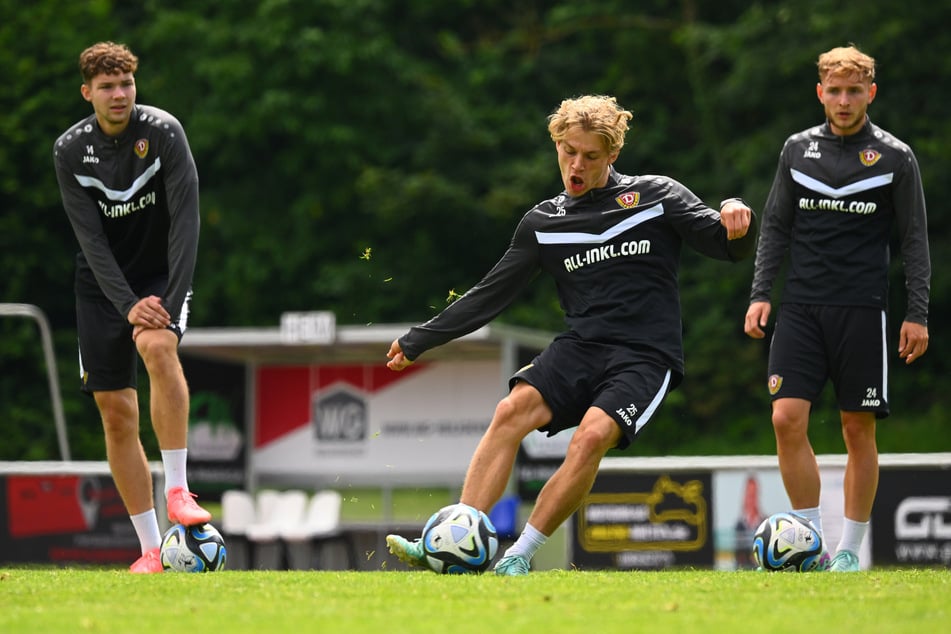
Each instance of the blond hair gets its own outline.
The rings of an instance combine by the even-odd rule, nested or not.
[[[89,47],[80,54],[79,61],[79,67],[84,83],[89,84],[93,78],[100,74],[134,73],[137,69],[138,59],[125,45],[108,42],[100,42]]]
[[[592,132],[599,135],[604,139],[607,150],[611,154],[619,152],[624,145],[625,135],[629,128],[628,123],[633,117],[632,113],[618,105],[616,98],[607,96],[587,95],[581,97],[563,100],[557,110],[548,117],[548,129],[552,138],[556,143],[564,139],[569,129],[576,126],[588,132]]]
[[[869,83],[873,82],[875,78],[875,60],[851,44],[850,46],[834,48],[820,55],[817,64],[820,83],[832,75],[844,75],[848,76],[857,75],[860,79]]]

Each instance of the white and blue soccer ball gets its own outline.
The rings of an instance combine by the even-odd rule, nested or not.
[[[780,512],[767,517],[755,531],[753,539],[753,557],[757,565],[768,571],[785,571],[806,572],[825,569],[829,555],[824,548],[821,534],[811,522],[801,515],[790,512]]]
[[[220,533],[213,525],[207,523],[202,525],[185,526],[181,524],[175,524],[164,535],[161,547],[161,562],[164,571],[187,572],[212,572],[224,569],[227,557],[226,545]]]
[[[487,515],[471,506],[459,503],[442,508],[431,516],[425,525],[422,534],[422,544],[429,567],[437,573],[449,574],[480,573],[486,571],[497,552],[499,543],[496,529]]]

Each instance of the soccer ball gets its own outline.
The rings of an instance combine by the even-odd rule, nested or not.
[[[427,561],[431,569],[438,573],[449,574],[480,573],[485,571],[489,566],[498,549],[498,538],[496,529],[486,514],[470,506],[460,503],[442,508],[431,516],[425,525],[422,534],[422,543]]]
[[[173,525],[164,535],[161,547],[161,563],[165,571],[188,572],[211,572],[225,569],[227,553],[223,538],[215,527],[208,523],[201,525],[185,526],[181,524]]]
[[[790,512],[782,512],[767,517],[756,530],[753,537],[753,557],[757,565],[768,571],[785,571],[808,572],[818,569],[829,557],[823,546],[823,541],[819,532],[811,522],[801,515]]]

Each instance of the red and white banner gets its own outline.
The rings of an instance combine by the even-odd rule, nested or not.
[[[444,483],[451,486],[462,482],[469,460],[490,421],[498,400],[506,393],[499,360],[418,363],[397,374],[381,364],[260,367],[257,371],[253,471],[260,476],[307,477],[337,485],[352,483]]]

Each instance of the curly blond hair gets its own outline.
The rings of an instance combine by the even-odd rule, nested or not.
[[[834,48],[820,55],[817,62],[818,72],[820,83],[832,75],[857,75],[860,79],[872,83],[875,78],[875,60],[851,44],[850,46]]]
[[[84,50],[79,56],[79,67],[84,84],[89,84],[94,77],[100,74],[134,73],[137,69],[138,59],[129,49],[126,45],[107,41],[97,43]]]
[[[548,129],[553,141],[558,142],[564,139],[569,129],[576,126],[588,132],[596,133],[602,137],[610,155],[619,152],[625,143],[625,135],[629,128],[628,123],[633,117],[632,113],[619,105],[615,97],[594,95],[588,95],[575,98],[563,100],[560,105],[548,118]]]

